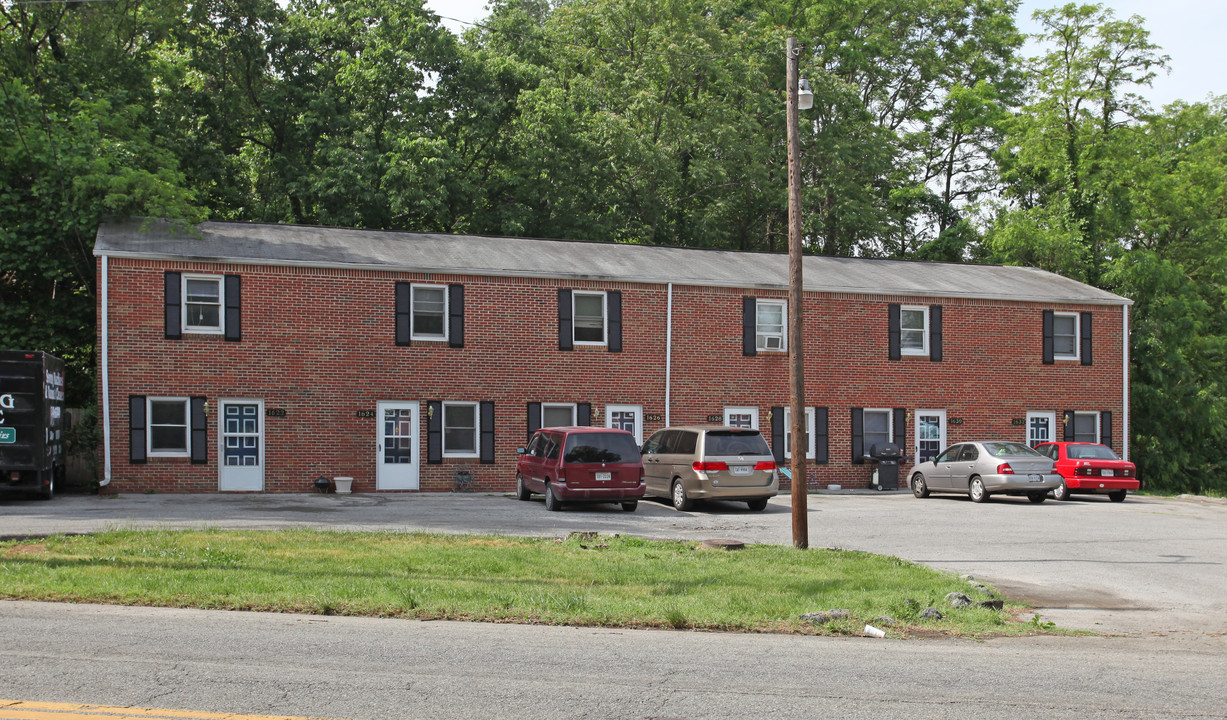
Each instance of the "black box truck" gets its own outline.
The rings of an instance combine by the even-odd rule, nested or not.
[[[64,407],[64,361],[44,352],[0,349],[0,492],[13,491],[32,492],[47,500],[53,497],[56,482],[63,480],[65,469],[63,447]]]

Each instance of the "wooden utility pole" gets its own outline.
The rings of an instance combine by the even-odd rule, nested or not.
[[[795,38],[791,37],[787,39],[787,96],[789,264],[788,325],[788,349],[790,374],[790,401],[791,497],[793,544],[798,549],[808,549],[807,490],[806,457],[808,446],[805,435],[802,323],[802,235],[800,186],[798,89],[799,85],[799,52]]]

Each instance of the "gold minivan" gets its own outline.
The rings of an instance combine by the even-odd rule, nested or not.
[[[669,498],[678,511],[692,510],[695,500],[745,501],[751,510],[760,511],[766,507],[769,498],[778,494],[779,486],[776,464],[769,446],[757,430],[726,426],[682,426],[662,429],[651,436],[641,448],[646,486],[646,496]]]

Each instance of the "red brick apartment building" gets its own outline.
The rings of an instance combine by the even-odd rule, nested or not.
[[[354,492],[453,490],[460,474],[478,491],[512,490],[517,449],[536,427],[574,423],[624,427],[640,438],[666,425],[714,422],[759,427],[783,464],[787,421],[787,259],[785,255],[535,239],[386,232],[314,227],[210,222],[191,227],[161,220],[129,219],[106,222],[97,235],[100,408],[104,424],[104,482],[117,492],[308,492],[317,477],[352,476]],[[909,455],[926,460],[951,442],[977,438],[1093,440],[1128,453],[1128,299],[1033,268],[814,257],[804,258],[805,396],[810,487],[869,487],[874,465],[863,457],[875,445],[894,441]]]

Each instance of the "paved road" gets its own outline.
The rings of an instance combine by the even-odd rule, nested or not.
[[[1207,499],[1131,497],[1121,505],[1097,497],[1032,505],[1023,498],[996,498],[984,505],[953,497],[913,498],[909,493],[827,493],[809,496],[810,547],[840,547],[897,556],[988,581],[1012,597],[1034,603],[1045,618],[1065,627],[1128,635],[1227,635],[1227,502]],[[775,498],[764,513],[749,512],[743,504],[710,504],[684,514],[658,502],[643,502],[633,514],[611,506],[578,506],[559,513],[546,512],[540,499],[525,504],[503,495],[428,494],[284,495],[154,495],[108,497],[63,495],[50,502],[12,498],[0,499],[0,537],[91,531],[123,527],[165,528],[202,527],[269,529],[303,526],[361,530],[562,536],[575,530],[675,539],[727,538],[758,543],[791,544],[791,520],[788,496]]]
[[[181,709],[191,713],[158,713],[158,718],[197,717],[201,711],[382,720],[413,718],[604,718],[625,719],[788,718],[1002,720],[1227,718],[1221,682],[1227,675],[1227,645],[1222,638],[1090,637],[1005,638],[983,642],[952,639],[904,640],[558,627],[14,602],[0,602],[0,699]],[[0,718],[51,720],[46,714],[10,714],[0,701]],[[136,714],[77,716],[116,720]]]

